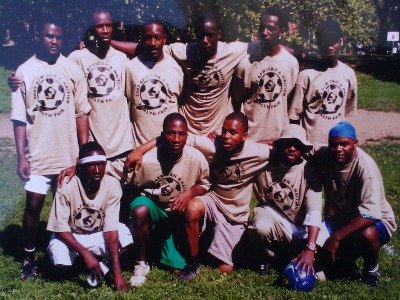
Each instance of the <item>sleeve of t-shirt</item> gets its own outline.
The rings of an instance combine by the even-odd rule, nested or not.
[[[208,191],[210,187],[209,176],[209,165],[207,161],[203,158],[201,161],[200,168],[199,176],[197,184],[202,186],[202,187]]]
[[[19,121],[22,122],[27,123],[25,99],[27,91],[26,90],[26,86],[24,81],[22,85],[14,92],[12,92],[11,97],[11,104],[12,108],[11,113],[11,120]],[[16,74],[17,78],[22,78],[23,80],[23,76],[22,73],[17,70]]]
[[[353,70],[351,70],[351,74],[349,82],[349,84],[348,99],[347,99],[345,107],[345,112],[346,116],[349,116],[356,115],[357,111],[357,81],[356,76]]]
[[[111,178],[113,179],[108,190],[109,191],[108,195],[107,204],[106,208],[104,221],[103,232],[114,231],[118,230],[119,222],[120,202],[122,195],[122,191],[119,182],[115,178]]]
[[[315,171],[311,166],[307,164],[306,167],[305,172],[307,188],[304,201],[305,201],[306,215],[303,224],[306,226],[313,226],[320,227],[322,219],[322,208],[323,204],[322,199],[322,189],[320,180],[318,175]]]
[[[213,141],[207,137],[205,136],[194,135],[189,133],[186,143],[187,144],[198,150],[204,155],[208,162],[210,162],[216,151],[215,145]]]
[[[49,218],[47,226],[47,230],[54,232],[72,232],[69,224],[70,216],[70,208],[68,202],[67,196],[59,189],[56,193],[49,216]]]
[[[172,56],[178,63],[183,60],[186,60],[187,58],[186,48],[187,44],[181,43],[174,43],[167,45],[163,46],[163,52],[164,52]]]
[[[289,119],[294,120],[299,120],[301,113],[302,115],[303,109],[303,102],[307,93],[307,91],[309,84],[309,79],[305,72],[300,72],[300,74],[298,75],[296,83],[294,87],[293,98],[291,105],[288,111]]]
[[[361,193],[360,198],[361,196],[361,202],[358,208],[360,215],[367,218],[376,219],[382,219],[382,213],[380,203],[381,199],[380,198],[382,194],[381,189],[381,183],[378,177],[374,177],[376,178],[370,177],[363,180],[362,184]]]
[[[83,73],[81,70],[79,70],[76,77],[75,82],[75,114],[77,118],[86,115],[90,112],[91,108],[91,107],[88,101],[87,94],[88,96],[87,87],[87,83]]]

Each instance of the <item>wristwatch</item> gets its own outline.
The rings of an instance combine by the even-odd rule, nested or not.
[[[317,251],[317,246],[315,242],[312,242],[308,243],[306,248],[314,252],[315,254]]]

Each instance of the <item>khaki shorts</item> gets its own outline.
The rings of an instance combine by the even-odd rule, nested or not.
[[[232,266],[234,265],[234,252],[238,247],[246,228],[245,224],[238,223],[228,220],[222,212],[217,207],[212,197],[207,194],[197,198],[202,200],[205,206],[205,220],[214,224],[213,235],[212,241],[208,251],[208,253],[225,263]]]

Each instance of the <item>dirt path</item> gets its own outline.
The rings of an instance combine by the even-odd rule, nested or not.
[[[384,112],[368,111],[359,109],[357,115],[348,119],[356,128],[359,141],[361,144],[378,141],[383,138],[388,137],[400,137],[400,113],[390,112]],[[7,137],[13,138],[12,124],[10,121],[10,114],[0,114],[0,138]]]

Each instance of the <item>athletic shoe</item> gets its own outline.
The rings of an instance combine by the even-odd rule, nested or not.
[[[137,287],[141,286],[145,283],[147,279],[146,277],[150,271],[150,267],[147,263],[143,261],[139,261],[137,265],[135,265],[133,274],[130,279],[130,283],[133,287]]]
[[[379,284],[379,280],[380,274],[378,271],[370,272],[368,271],[363,273],[363,282],[370,287],[377,287]]]
[[[263,276],[269,275],[271,272],[271,266],[269,262],[264,262],[260,264],[258,268],[258,273]]]
[[[37,278],[37,266],[35,261],[27,258],[25,258],[22,263],[21,265],[20,274],[20,279],[23,280],[32,280]]]
[[[200,270],[199,265],[197,265],[187,264],[183,270],[182,273],[179,278],[183,281],[185,282],[189,281],[193,279],[199,274]]]

